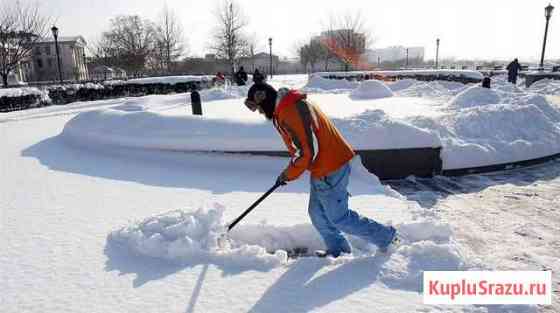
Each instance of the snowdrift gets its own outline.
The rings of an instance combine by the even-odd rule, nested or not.
[[[148,111],[137,111],[143,108],[136,103],[109,109],[82,113],[76,116],[65,125],[62,135],[75,143],[91,146],[102,144],[114,145],[124,147],[186,151],[284,151],[285,147],[272,125],[265,121],[242,121],[231,119],[210,118],[198,116],[170,116]],[[375,110],[365,112],[348,118],[332,119],[348,141],[357,149],[379,149],[425,147],[440,147],[440,141],[434,133],[417,127],[403,121],[392,119],[381,111]]]
[[[449,105],[450,108],[459,109],[467,108],[484,105],[491,104],[495,104],[500,103],[500,96],[493,90],[488,88],[484,88],[479,86],[473,86],[456,95],[450,102]]]
[[[418,97],[436,99],[440,99],[444,101],[452,97],[467,88],[468,86],[460,83],[443,81],[432,81],[428,82],[411,80],[403,82],[398,81],[394,83],[395,87],[391,87],[396,95],[408,97]]]
[[[376,99],[389,97],[393,97],[393,92],[383,82],[375,80],[366,80],[361,83],[358,87],[350,93],[350,97],[355,100],[366,99]]]
[[[215,204],[213,208],[190,211],[177,210],[149,217],[111,232],[108,237],[108,243],[120,246],[139,256],[158,258],[180,264],[185,263],[189,264],[210,263],[220,265],[236,266],[247,269],[267,270],[289,263],[288,252],[298,248],[305,248],[311,251],[324,248],[322,241],[311,224],[301,224],[282,227],[264,224],[256,225],[239,225],[229,235],[229,240],[221,249],[217,242],[226,228],[221,218],[226,206]],[[449,225],[434,220],[426,219],[397,225],[396,226],[402,238],[402,242],[396,250],[382,266],[380,279],[387,285],[417,291],[421,290],[423,270],[466,270],[476,264],[464,255],[454,239]],[[353,253],[338,259],[329,259],[331,263],[348,262],[355,258],[371,257],[377,253],[376,248],[359,238],[348,236],[353,248]]]
[[[424,118],[417,118],[410,122],[417,126],[435,130],[443,142],[442,157],[444,169],[453,169],[483,166],[520,161],[538,158],[555,154],[560,152],[560,125],[558,125],[559,112],[546,103],[541,102],[539,106],[534,104],[494,104],[464,109],[458,112],[434,119]]]

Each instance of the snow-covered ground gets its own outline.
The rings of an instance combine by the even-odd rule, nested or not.
[[[358,238],[351,238],[355,253],[335,260],[310,258],[287,259],[284,251],[297,247],[319,248],[322,244],[307,218],[308,177],[303,178],[274,193],[233,230],[229,247],[216,250],[216,237],[225,224],[233,219],[269,188],[286,163],[286,159],[196,152],[180,153],[166,150],[188,150],[173,145],[194,143],[189,108],[184,106],[188,94],[80,103],[8,113],[0,116],[0,134],[5,138],[0,163],[3,179],[0,183],[1,196],[0,261],[1,312],[369,312],[534,312],[539,308],[530,306],[428,306],[423,304],[420,286],[422,270],[499,269],[503,267],[539,270],[544,267],[553,269],[555,282],[558,260],[558,210],[548,210],[529,224],[518,225],[522,232],[544,238],[543,243],[536,248],[515,244],[517,235],[506,232],[507,227],[477,227],[476,220],[487,221],[496,216],[498,208],[507,208],[496,193],[487,204],[471,190],[473,201],[447,201],[448,210],[426,205],[435,195],[425,190],[413,197],[403,191],[406,197],[381,184],[358,165],[353,166],[351,207],[382,222],[395,224],[403,236],[403,242],[393,254],[383,255]],[[349,125],[345,132],[374,131],[368,122],[395,128],[384,137],[413,130],[414,136],[425,132],[427,138],[442,138],[412,122],[419,114],[405,114],[409,107],[390,115],[390,106],[415,96],[415,105],[433,109],[424,118],[438,119],[453,114],[447,103],[465,89],[438,83],[412,82],[410,86],[394,92],[394,97],[372,100],[353,100],[348,97],[349,92],[310,94],[312,100],[325,107],[344,101],[345,105],[361,104],[352,116],[337,108],[328,114]],[[231,116],[220,116],[220,107],[236,106],[245,111],[240,100],[243,89],[233,88],[227,91],[203,91],[208,111],[215,115],[200,119],[198,128],[216,136],[257,127],[257,133],[273,127],[259,120],[239,117],[230,129],[223,126],[237,119]],[[533,183],[542,185],[543,198],[557,204],[560,191],[547,184],[557,176],[536,177]],[[301,77],[279,77],[272,83],[300,87],[306,83]],[[425,90],[442,93],[440,97],[401,94],[407,91],[424,95]],[[518,263],[510,263],[509,256],[526,256]],[[499,237],[504,235],[506,244],[501,251]],[[558,299],[554,298],[553,312],[558,310]],[[496,210],[483,210],[488,205],[497,206]],[[244,146],[244,138],[239,138],[237,146]],[[519,204],[530,208],[533,201]],[[469,207],[481,208],[474,213]]]

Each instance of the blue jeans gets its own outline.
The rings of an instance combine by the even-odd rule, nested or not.
[[[393,239],[396,231],[394,227],[382,225],[373,220],[363,216],[348,208],[348,204],[349,194],[347,190],[351,168],[349,162],[339,169],[320,179],[311,178],[311,187],[309,205],[308,211],[313,225],[318,231],[322,237],[326,245],[328,253],[334,256],[338,256],[342,252],[347,253],[351,253],[351,247],[349,243],[342,233],[346,233],[360,237],[376,245],[380,248],[384,248],[388,246]]]

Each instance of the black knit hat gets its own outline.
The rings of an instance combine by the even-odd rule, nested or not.
[[[255,111],[260,106],[268,119],[272,119],[274,113],[277,96],[277,91],[271,86],[265,83],[258,83],[253,85],[252,85],[248,92],[247,98],[245,104],[251,111]]]

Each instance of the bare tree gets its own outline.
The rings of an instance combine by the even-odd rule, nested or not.
[[[15,71],[21,62],[25,61],[30,58],[34,44],[38,42],[48,34],[49,28],[50,18],[41,14],[38,4],[29,4],[25,6],[18,2],[13,3],[3,2],[0,6],[0,74],[2,81],[4,87],[8,87],[8,78],[9,74]]]
[[[173,63],[182,57],[185,50],[185,40],[183,27],[176,15],[165,5],[161,13],[157,23],[156,33],[155,35],[156,47],[155,57],[160,59],[160,63],[163,69],[169,72]]]
[[[241,8],[237,3],[232,0],[225,0],[219,5],[214,13],[217,21],[217,25],[215,29],[211,45],[211,49],[215,52],[217,57],[220,58],[226,59],[233,75],[235,68],[235,64],[247,49],[247,41],[244,32],[244,28],[248,25],[248,20],[241,10]]]
[[[321,36],[323,43],[331,53],[335,55],[344,65],[346,72],[351,68],[358,69],[367,67],[367,64],[363,64],[362,60],[362,56],[367,48],[371,45],[373,40],[371,35],[367,30],[361,14],[358,12],[354,13],[349,13],[339,16],[331,16],[329,22],[327,29]]]
[[[102,34],[102,38],[98,44],[98,51],[102,53],[107,60],[110,60],[111,65],[119,66],[136,75],[144,71],[148,58],[154,49],[155,43],[155,26],[151,21],[143,19],[136,15],[131,15],[127,16],[117,16],[111,20],[110,29]]]
[[[309,65],[311,72],[315,71],[316,64],[320,61],[323,56],[325,52],[325,48],[320,41],[313,38],[306,43],[298,46],[297,52],[300,59],[300,62],[304,67],[307,71]]]
[[[254,32],[250,35],[246,36],[246,43],[245,50],[246,51],[242,52],[242,56],[248,58],[251,66],[250,71],[254,71],[256,66],[255,63],[255,58],[257,47],[257,43],[258,41],[257,36]]]

